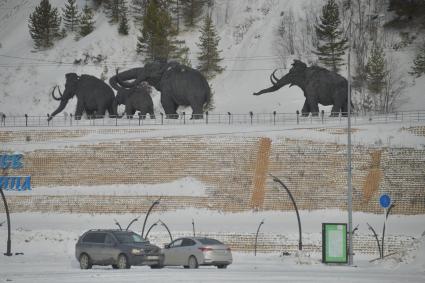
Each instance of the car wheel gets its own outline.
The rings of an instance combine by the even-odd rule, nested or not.
[[[227,267],[227,265],[223,264],[225,265],[217,265],[217,268],[220,269],[226,269]]]
[[[118,269],[118,266],[116,264],[112,264],[112,268],[114,269]]]
[[[128,262],[127,258],[124,254],[120,254],[122,255],[119,255],[117,265],[118,269],[129,269],[130,267],[129,263]]]
[[[188,260],[188,266],[190,269],[194,269],[198,268],[198,264],[197,260],[195,256],[190,256]]]
[[[87,254],[83,253],[82,255],[81,253],[79,260],[81,270],[82,269],[91,269],[92,267],[92,266],[89,256]]]

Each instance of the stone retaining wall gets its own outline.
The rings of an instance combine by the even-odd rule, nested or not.
[[[168,196],[163,199],[168,204],[161,209],[173,210],[185,207],[199,207],[233,212],[251,210],[293,210],[292,204],[286,193],[270,178],[269,173],[280,178],[292,192],[299,208],[310,210],[329,208],[346,209],[347,170],[345,145],[284,138],[274,138],[223,136],[217,137],[208,136],[204,137],[179,137],[147,138],[116,142],[104,142],[51,149],[41,149],[24,153],[24,168],[17,170],[10,169],[4,174],[13,175],[32,175],[32,187],[47,186],[78,186],[128,184],[156,184],[169,183],[185,177],[191,177],[205,183],[207,197]],[[397,214],[425,214],[425,149],[354,146],[352,152],[353,206],[356,211],[382,213],[377,200],[381,193],[390,193],[396,205],[391,213]],[[101,213],[116,213],[136,211],[147,206],[152,199],[161,195],[130,197],[117,195],[35,196],[17,196],[9,196],[10,206],[16,211],[49,211]],[[79,133],[62,130],[43,133],[45,140],[60,138],[72,140],[71,136],[85,134],[81,129]],[[30,133],[10,132],[0,134],[14,140]]]

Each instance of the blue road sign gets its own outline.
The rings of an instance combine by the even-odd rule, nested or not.
[[[388,208],[391,204],[391,199],[389,195],[385,194],[381,195],[379,199],[379,204],[380,202],[381,207],[386,208]]]

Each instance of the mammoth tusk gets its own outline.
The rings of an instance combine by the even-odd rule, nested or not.
[[[270,80],[273,86],[274,85],[277,83],[274,81],[273,80],[273,74],[270,75]]]
[[[57,86],[58,88],[59,94],[61,99],[62,99],[63,93],[61,91],[59,86]]]
[[[60,101],[62,98],[62,93],[60,91],[59,86],[56,85],[53,89],[52,91],[52,95],[53,99]],[[59,90],[60,97],[58,99],[55,95],[55,91],[57,87]]]
[[[278,70],[276,69],[270,76],[270,80],[272,84],[272,85],[276,85],[279,79],[275,76],[275,72]]]
[[[275,76],[275,74],[277,70],[277,68],[272,74],[272,76],[276,83],[280,80]]]
[[[117,84],[121,87],[124,87],[125,88],[123,85],[122,81],[119,77],[119,68],[116,68],[116,74],[115,76]]]

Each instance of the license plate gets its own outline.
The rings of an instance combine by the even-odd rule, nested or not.
[[[160,257],[156,256],[147,256],[146,259],[149,260],[156,260]]]

